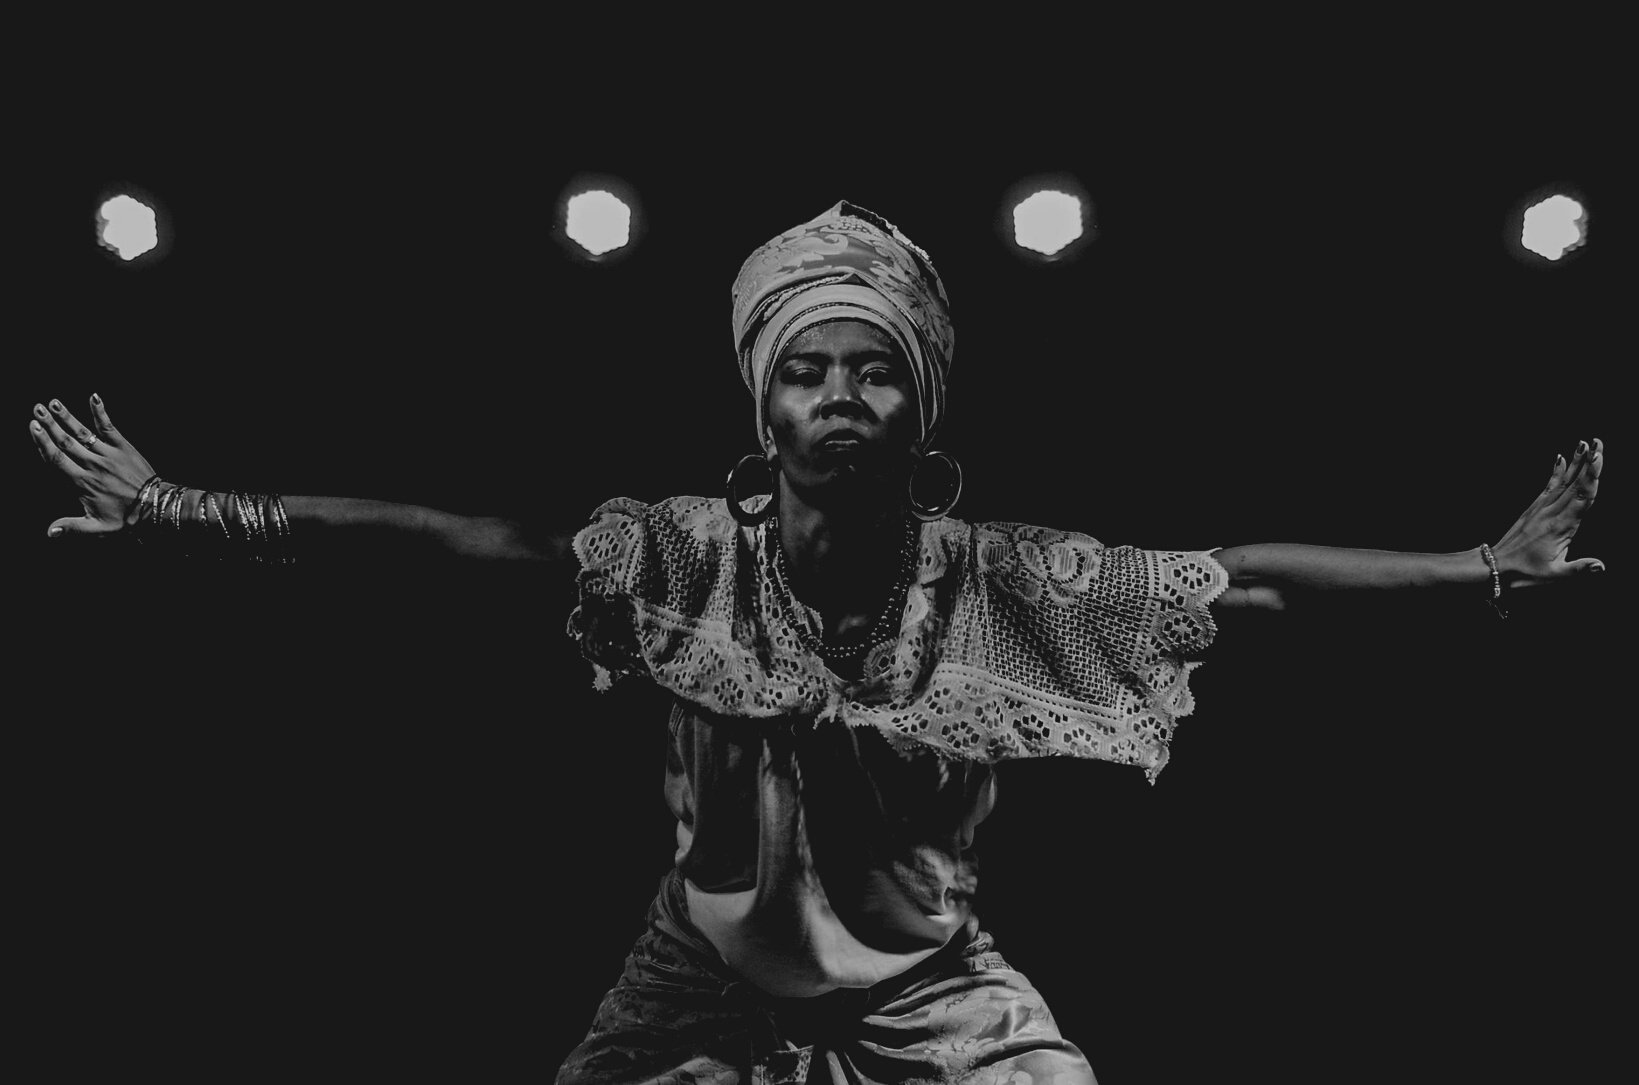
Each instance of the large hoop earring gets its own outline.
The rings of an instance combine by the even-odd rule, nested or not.
[[[963,484],[963,474],[959,463],[950,453],[942,452],[929,452],[919,459],[912,472],[908,487],[909,504],[914,515],[923,522],[938,520],[945,516],[956,504],[960,497]],[[926,497],[926,490],[931,484],[936,490],[932,501],[923,500],[917,495],[920,489]],[[937,465],[929,472],[926,465],[937,460]]]
[[[726,494],[728,509],[735,520],[743,526],[752,527],[768,519],[775,510],[778,494],[774,463],[765,456],[756,454],[748,454],[738,461],[727,477]],[[742,506],[738,483],[739,477],[749,462],[755,462],[764,468],[770,479],[770,499],[756,512],[749,511]]]

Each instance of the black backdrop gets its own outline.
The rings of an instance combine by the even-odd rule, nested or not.
[[[13,871],[35,1028],[67,1081],[115,1066],[165,1067],[173,1079],[540,1080],[584,1032],[670,859],[659,703],[639,688],[597,697],[563,633],[573,572],[379,561],[258,571],[168,564],[117,546],[46,541],[45,524],[74,510],[70,490],[23,449],[29,405],[57,395],[79,410],[94,389],[160,471],[191,484],[378,497],[517,519],[567,534],[605,497],[711,493],[754,436],[730,346],[728,284],[753,245],[845,197],[885,214],[931,252],[950,286],[959,333],[944,445],[967,466],[963,518],[1029,520],[1152,548],[1201,548],[1269,539],[1450,552],[1497,540],[1578,437],[1605,437],[1613,469],[1574,552],[1606,558],[1604,578],[1516,601],[1513,619],[1497,623],[1479,594],[1437,603],[1354,600],[1320,611],[1225,619],[1158,787],[1133,768],[1059,761],[1007,765],[999,810],[982,831],[982,916],[1108,1083],[1198,1081],[1210,1072],[1284,1079],[1584,1076],[1616,1011],[1590,987],[1630,949],[1622,915],[1617,618],[1629,604],[1616,524],[1625,517],[1617,280],[1632,251],[1611,106],[1577,81],[1352,79],[1293,88],[1202,73],[1166,81],[1174,94],[1070,95],[1023,115],[999,98],[846,111],[783,97],[765,114],[658,80],[623,98],[614,79],[546,80],[519,44],[447,68],[380,58],[254,64],[225,52],[207,74],[58,87],[30,115],[16,177],[26,204],[10,401],[16,427],[17,699],[12,725]],[[1091,193],[1099,234],[1077,261],[1046,267],[1017,258],[995,229],[1005,196],[1022,177],[1072,175]],[[553,238],[554,201],[584,172],[618,177],[636,192],[647,229],[631,255],[600,267],[575,259]],[[1519,200],[1553,182],[1570,182],[1591,206],[1592,244],[1560,267],[1534,267],[1510,250],[1506,221]],[[158,200],[175,231],[166,259],[139,271],[92,244],[92,210],[123,183]]]

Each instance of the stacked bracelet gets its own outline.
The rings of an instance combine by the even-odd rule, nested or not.
[[[1488,544],[1481,543],[1480,547],[1481,555],[1490,570],[1492,584],[1491,605],[1502,619],[1507,619],[1507,612],[1500,600],[1502,589],[1500,574],[1495,557]]]
[[[138,542],[146,535],[175,532],[179,539],[184,538],[183,523],[198,521],[208,534],[213,510],[223,537],[219,556],[225,559],[231,555],[237,542],[243,544],[242,555],[260,563],[271,561],[286,564],[294,562],[289,545],[291,529],[281,496],[274,494],[255,494],[231,491],[220,505],[212,491],[200,490],[196,515],[191,511],[187,488],[165,483],[155,474],[142,484],[132,505]],[[242,534],[238,540],[229,525],[227,511],[230,506]],[[191,548],[183,547],[182,556],[188,556]]]

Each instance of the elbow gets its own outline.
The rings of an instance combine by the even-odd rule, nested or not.
[[[493,560],[537,563],[561,560],[563,546],[568,540],[553,536],[541,537],[529,531],[522,523],[504,519],[485,520],[481,535],[483,542],[480,556]]]
[[[1286,595],[1279,589],[1269,584],[1252,584],[1228,587],[1213,603],[1214,607],[1220,607],[1226,609],[1251,609],[1273,611],[1282,611],[1287,609]]]

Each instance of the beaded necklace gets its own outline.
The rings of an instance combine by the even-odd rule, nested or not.
[[[835,665],[849,666],[858,663],[869,648],[898,633],[903,611],[904,599],[919,559],[917,521],[907,520],[900,568],[881,610],[863,640],[847,645],[832,645],[814,633],[800,615],[795,594],[790,587],[791,575],[786,556],[781,545],[777,517],[769,521],[768,535],[775,559],[774,568],[782,602],[786,609],[791,626],[806,647],[835,669]]]

